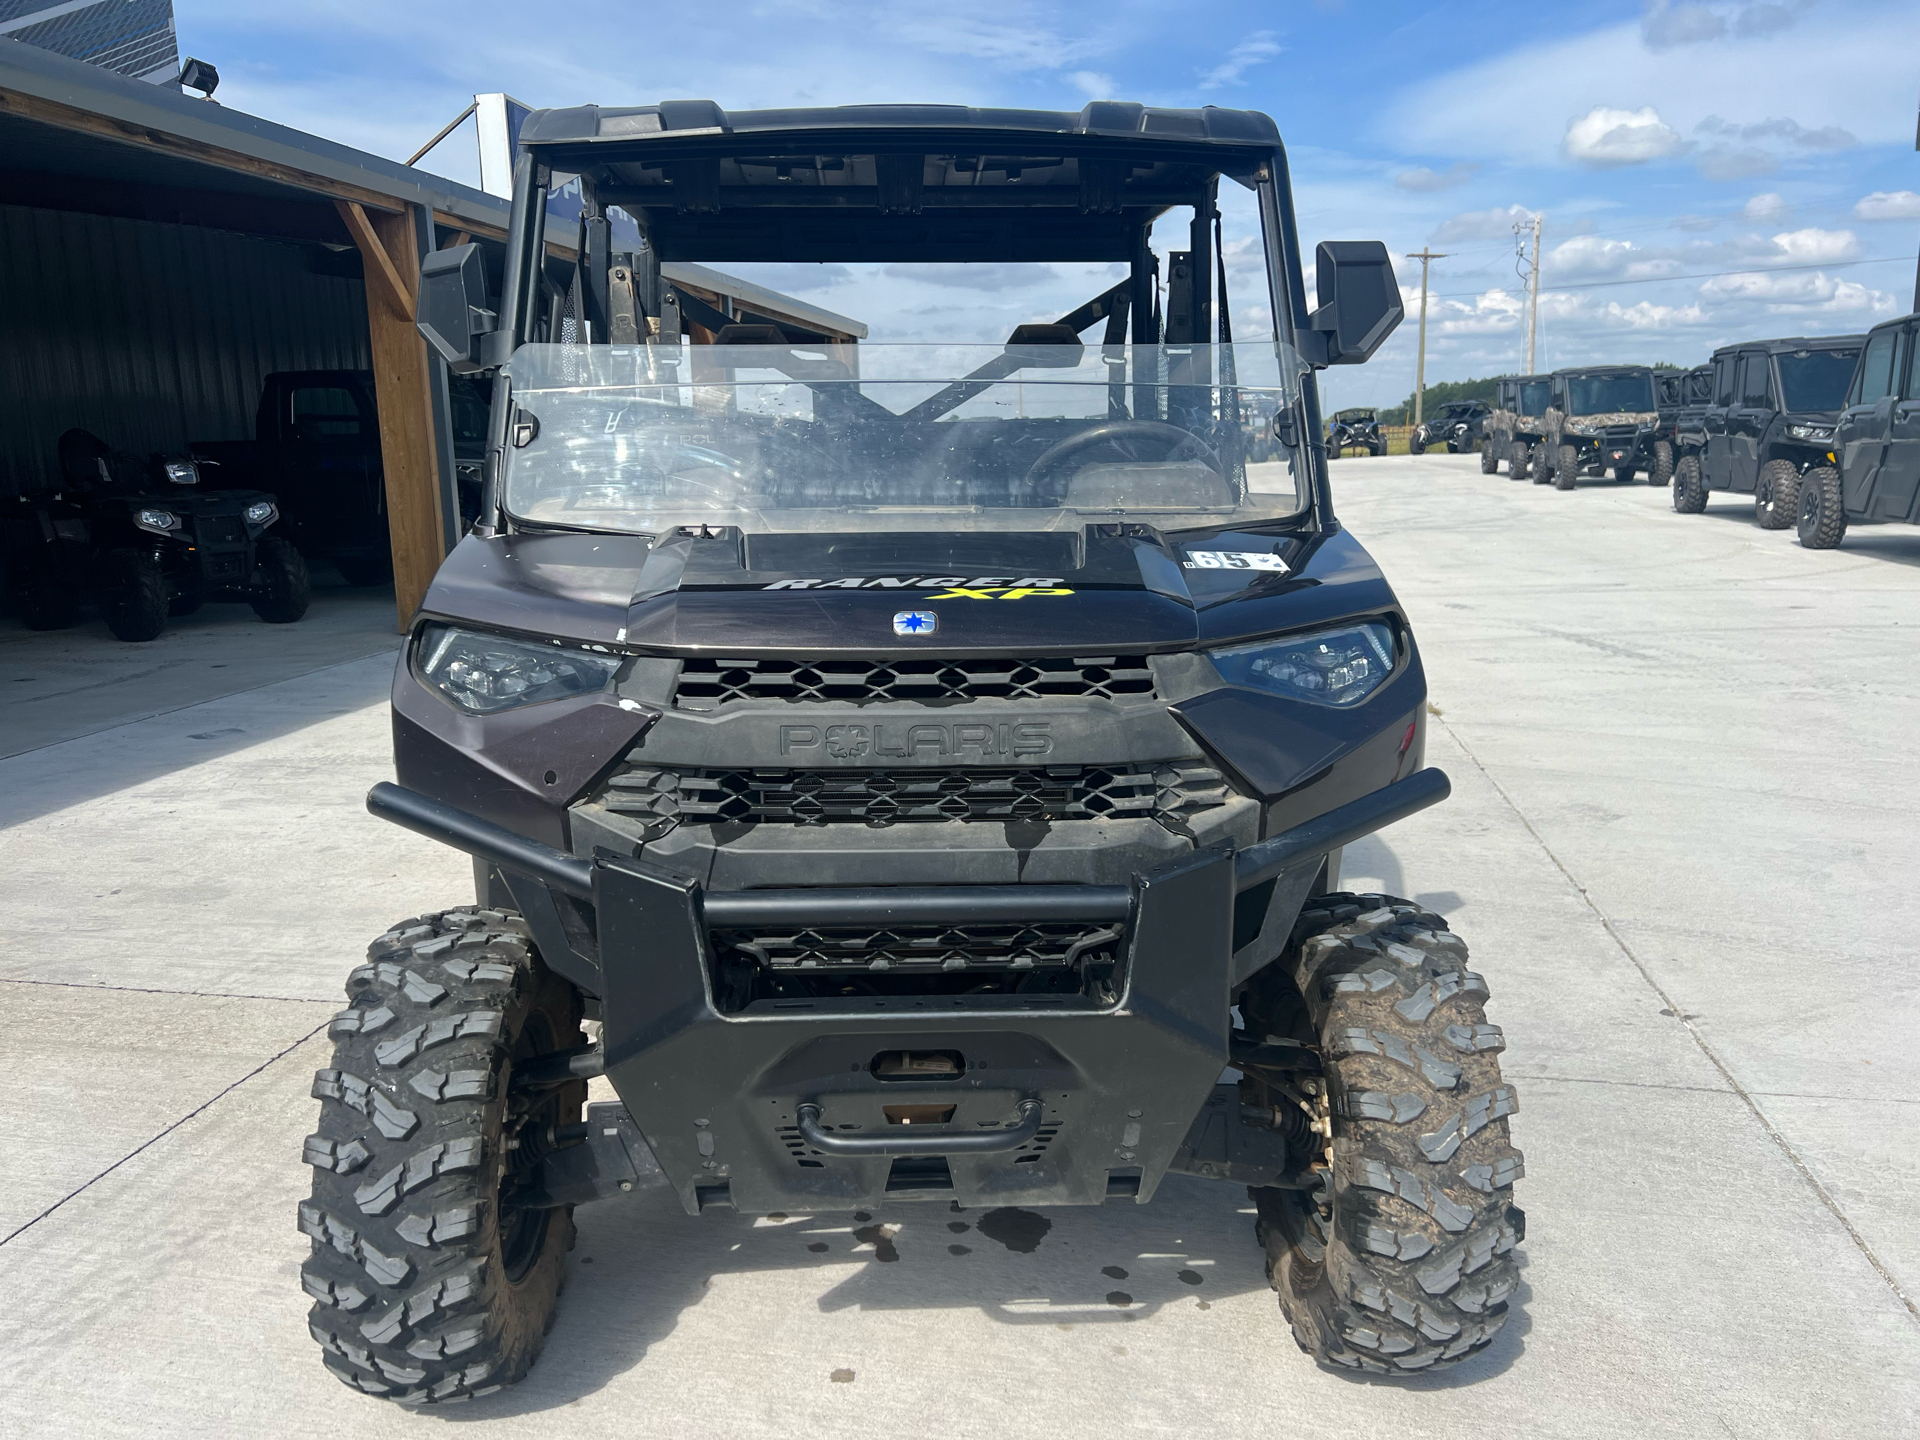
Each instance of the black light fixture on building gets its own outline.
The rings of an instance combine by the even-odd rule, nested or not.
[[[184,61],[177,82],[182,89],[199,91],[204,97],[210,100],[220,80],[217,68],[211,64],[195,58],[189,58]]]

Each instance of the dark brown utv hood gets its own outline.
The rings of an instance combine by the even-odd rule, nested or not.
[[[1063,653],[1174,649],[1398,608],[1390,590],[1366,551],[1342,531],[1316,536],[1228,531],[1172,540],[1145,526],[1102,524],[1077,532],[749,536],[731,528],[678,533],[659,539],[599,534],[515,535],[465,539],[442,566],[422,605],[423,615],[581,643],[655,650],[896,655],[908,647],[932,654],[1004,649]],[[932,613],[932,624],[901,620],[909,612]]]

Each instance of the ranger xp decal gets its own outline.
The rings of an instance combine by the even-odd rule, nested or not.
[[[829,580],[792,579],[773,582],[760,587],[768,591],[840,589],[918,589],[949,590],[950,594],[928,598],[1022,598],[1031,594],[1071,594],[1071,590],[1061,589],[1061,577],[988,576],[973,578],[948,576],[920,577],[877,576],[873,577],[847,577]],[[988,595],[992,592],[1018,592]]]

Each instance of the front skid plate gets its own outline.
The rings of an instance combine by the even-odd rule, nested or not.
[[[1110,1172],[1140,1203],[1149,1200],[1227,1061],[1233,897],[1233,857],[1223,850],[1184,857],[1136,880],[1122,1000],[1112,1009],[1085,1008],[1064,997],[995,997],[959,1004],[940,997],[785,1002],[743,1015],[721,1015],[713,1004],[705,933],[692,883],[639,861],[604,859],[595,872],[608,1074],[689,1213],[726,1201],[743,1212],[853,1209],[890,1195],[938,1193],[968,1205],[1101,1203],[1108,1197]],[[882,1106],[954,1107],[948,1127],[965,1131],[1011,1127],[1026,1096],[1045,1104],[1040,1136],[1021,1150],[935,1161],[820,1155],[800,1139],[796,1109],[807,1101],[820,1105],[824,1126],[894,1133]],[[936,1080],[881,1080],[870,1072],[875,1056],[888,1051],[956,1052],[965,1070]]]

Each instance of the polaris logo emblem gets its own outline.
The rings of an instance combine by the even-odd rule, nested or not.
[[[911,610],[896,613],[893,617],[893,630],[896,635],[912,637],[932,634],[938,629],[938,617],[934,612],[927,610]]]
[[[1002,722],[992,723],[921,723],[908,726],[897,723],[810,725],[781,725],[778,734],[778,752],[783,757],[806,751],[844,761],[871,756],[888,759],[987,758],[1022,758],[1048,754],[1053,748],[1049,721]]]

